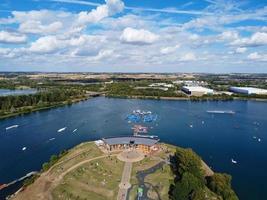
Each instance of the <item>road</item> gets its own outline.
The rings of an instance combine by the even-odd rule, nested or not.
[[[132,162],[126,162],[124,166],[124,168],[122,176],[121,183],[119,185],[119,190],[117,198],[117,200],[126,200],[127,196],[128,190],[131,186],[130,182],[132,167]]]

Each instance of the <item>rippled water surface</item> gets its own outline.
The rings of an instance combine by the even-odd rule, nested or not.
[[[94,140],[109,136],[132,135],[132,124],[125,121],[126,115],[137,109],[149,110],[158,115],[158,122],[148,123],[150,134],[159,136],[161,141],[185,147],[193,148],[215,171],[230,173],[233,177],[233,187],[241,200],[266,199],[267,195],[267,172],[267,103],[252,101],[205,102],[141,100],[111,99],[100,97],[72,105],[11,118],[0,121],[0,183],[5,183],[22,176],[31,171],[40,169],[43,162],[47,161],[51,155],[57,153],[61,150],[70,148],[84,141]],[[215,114],[207,113],[206,110],[232,110],[236,114]],[[5,129],[18,124],[17,128]],[[237,161],[237,165],[231,162],[232,158]],[[58,130],[67,127],[64,131],[58,133]],[[28,148],[23,152],[22,147]]]

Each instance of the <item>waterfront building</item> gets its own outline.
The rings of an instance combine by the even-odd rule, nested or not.
[[[267,90],[265,89],[250,87],[230,87],[229,91],[230,90],[232,92],[241,94],[245,94],[249,95],[253,94],[262,95],[267,95]]]
[[[157,144],[159,141],[159,139],[149,138],[145,137],[131,136],[127,136],[123,137],[119,137],[103,138],[102,140],[104,144],[103,146],[109,151],[123,150],[132,149],[138,150],[145,154],[151,153],[153,151],[158,149]]]
[[[212,94],[215,92],[211,89],[200,86],[183,86],[182,89],[182,91],[186,93],[187,94],[197,96],[201,96],[207,94]]]

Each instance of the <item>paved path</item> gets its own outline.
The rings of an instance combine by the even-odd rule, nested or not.
[[[127,195],[128,191],[128,190],[131,186],[130,182],[132,166],[132,162],[126,162],[124,166],[124,168],[122,176],[121,183],[119,185],[119,190],[117,198],[117,200],[126,200]]]

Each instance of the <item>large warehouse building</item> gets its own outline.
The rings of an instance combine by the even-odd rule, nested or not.
[[[212,94],[215,92],[211,89],[200,86],[183,86],[182,88],[182,92],[183,91],[187,94],[195,96],[199,96],[208,94]]]
[[[159,139],[148,138],[135,136],[131,136],[127,137],[119,137],[103,138],[102,140],[104,143],[105,148],[109,151],[121,150],[128,149],[134,149],[139,150],[146,154],[147,154],[158,148],[156,146],[159,140]]]
[[[250,87],[230,87],[229,91],[230,90],[232,92],[241,94],[245,94],[249,95],[254,94],[263,95],[267,95],[267,90],[265,89]]]

